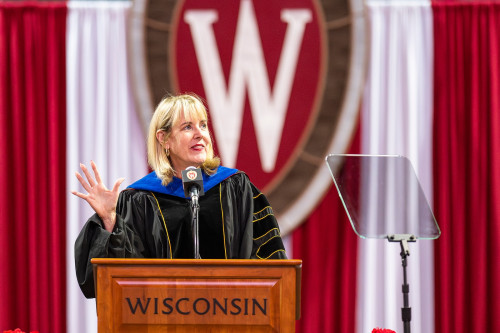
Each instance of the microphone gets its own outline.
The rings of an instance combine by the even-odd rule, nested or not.
[[[199,205],[198,200],[199,196],[204,195],[203,180],[202,173],[201,169],[191,166],[182,171],[182,180],[185,196],[191,198],[192,218],[191,225],[193,236],[193,241],[194,259],[201,259],[199,248],[199,233],[198,228],[199,224],[198,219],[199,209]]]
[[[193,196],[197,196],[196,197],[204,195],[203,178],[201,169],[191,166],[182,171],[182,182],[185,195],[187,197],[193,198]]]

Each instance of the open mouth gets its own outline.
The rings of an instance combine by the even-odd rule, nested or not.
[[[200,151],[204,149],[204,145],[200,144],[197,144],[193,146],[190,148],[198,151]]]

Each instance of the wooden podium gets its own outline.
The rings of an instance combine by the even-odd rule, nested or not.
[[[300,300],[301,260],[229,260],[191,259],[187,260],[175,259],[113,259],[95,258],[91,261],[94,267],[99,332],[268,332],[295,332],[295,319],[300,317]]]

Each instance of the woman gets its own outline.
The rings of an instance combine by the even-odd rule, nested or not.
[[[190,200],[185,197],[181,179],[181,172],[191,165],[203,170],[204,195],[199,198],[199,249],[201,258],[242,259],[248,258],[263,259],[286,259],[286,253],[281,239],[278,225],[267,199],[249,180],[246,174],[238,170],[222,167],[218,158],[214,156],[211,137],[208,128],[206,109],[201,101],[194,95],[180,95],[164,98],[159,104],[150,123],[148,139],[148,162],[154,171],[119,193],[119,188],[124,179],[118,179],[110,191],[104,186],[95,163],[91,162],[94,178],[85,166],[81,165],[86,181],[77,171],[76,176],[87,193],[71,192],[89,203],[96,213],[87,221],[75,243],[75,259],[78,283],[87,298],[95,297],[92,267],[90,259],[95,257],[146,258],[194,258]]]

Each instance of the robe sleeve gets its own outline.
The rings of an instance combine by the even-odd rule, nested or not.
[[[241,213],[240,219],[246,221],[246,225],[241,247],[242,246],[240,253],[248,253],[250,248],[250,259],[287,259],[286,252],[281,237],[279,226],[274,214],[273,210],[266,196],[256,187],[252,184],[245,174],[243,184],[243,188],[241,192],[241,200],[239,208]]]
[[[90,261],[93,258],[121,258],[148,257],[141,238],[143,231],[141,227],[145,212],[144,207],[146,198],[143,196],[132,195],[133,191],[129,191],[125,190],[120,193],[116,209],[117,213],[115,226],[112,232],[108,232],[103,226],[102,219],[95,213],[85,224],[75,242],[75,262],[77,279],[80,287],[86,298],[95,298],[93,267]]]
[[[287,259],[286,252],[281,237],[279,226],[272,208],[264,194],[262,193],[252,184],[253,196],[253,217],[252,221],[253,229],[253,245],[252,258],[265,259]]]

